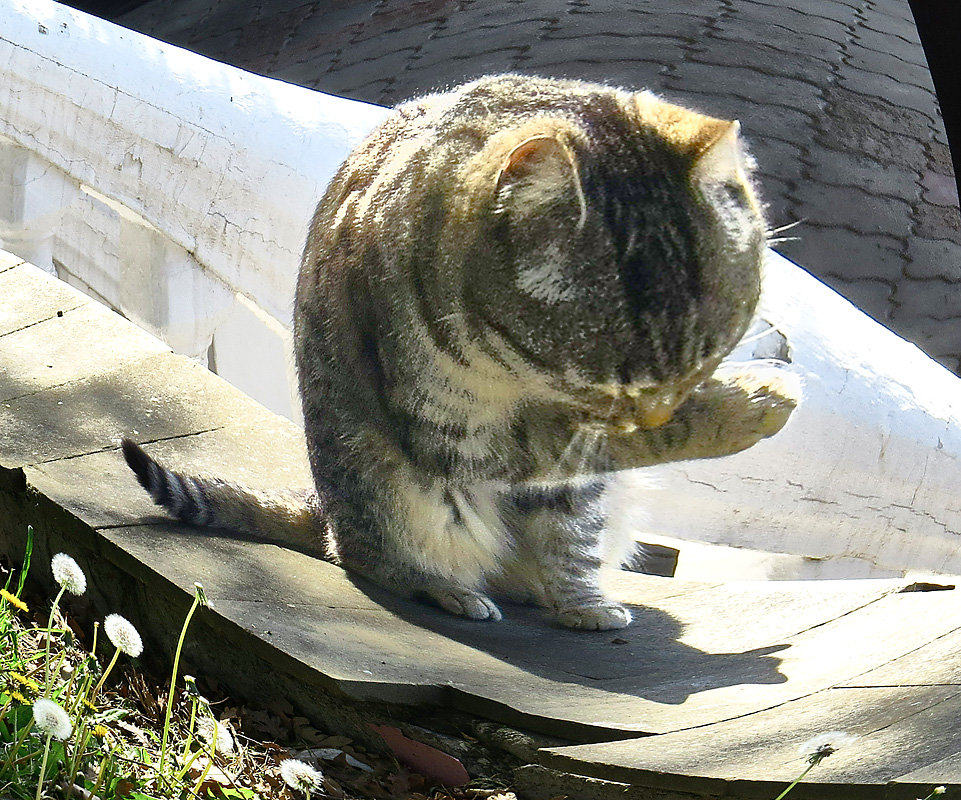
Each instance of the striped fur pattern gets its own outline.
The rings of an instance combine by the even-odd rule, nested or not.
[[[737,124],[700,115],[654,96],[579,82],[502,74],[404,104],[346,159],[315,211],[298,280],[294,334],[308,450],[320,503],[268,498],[224,483],[188,478],[163,469],[133,445],[124,445],[128,462],[156,501],[184,520],[254,530],[278,541],[317,540],[316,551],[403,595],[426,595],[451,612],[475,619],[501,618],[491,593],[540,604],[560,625],[609,630],[630,623],[629,610],[603,596],[597,578],[611,546],[605,522],[606,475],[613,471],[682,459],[715,457],[742,450],[783,427],[801,392],[791,373],[764,363],[717,368],[747,328],[757,303],[766,228]]]
[[[262,539],[287,546],[325,560],[332,560],[333,556],[324,523],[325,517],[315,492],[279,491],[258,491],[216,478],[185,475],[163,467],[132,440],[123,439],[122,451],[128,465],[155,502],[179,520],[195,526],[225,528],[252,534]]]

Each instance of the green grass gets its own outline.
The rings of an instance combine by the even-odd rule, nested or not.
[[[61,612],[60,603],[65,593],[83,594],[87,578],[73,559],[58,553],[51,566],[61,589],[52,602],[46,624],[30,622],[30,612],[22,598],[32,552],[33,532],[30,528],[23,568],[9,575],[0,595],[0,668],[4,680],[0,690],[0,797],[16,800],[39,800],[43,798],[128,798],[132,800],[168,800],[186,798],[207,798],[219,800],[261,800],[302,797],[321,785],[319,773],[314,787],[310,785],[311,772],[297,789],[283,785],[279,767],[288,754],[277,746],[267,755],[239,746],[232,729],[216,718],[210,703],[201,696],[192,678],[179,676],[179,658],[191,617],[206,601],[199,585],[182,630],[166,695],[150,698],[163,713],[162,724],[144,719],[140,697],[121,681],[115,688],[110,679],[118,663],[136,658],[143,649],[138,632],[130,623],[115,613],[94,627],[93,645],[85,651]]]

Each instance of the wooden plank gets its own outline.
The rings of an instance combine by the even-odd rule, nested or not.
[[[892,782],[897,785],[906,784],[911,787],[920,786],[926,786],[948,785],[957,786],[961,785],[961,752],[956,752],[946,757],[938,760],[900,776]],[[955,746],[961,747],[961,742],[954,741]]]
[[[928,643],[863,675],[851,679],[841,684],[846,687],[947,685],[961,685],[961,631],[955,630],[936,638]],[[958,596],[953,593],[946,596]]]
[[[172,467],[195,471],[200,464],[217,464],[218,476],[256,488],[304,488],[311,485],[302,438],[295,424],[264,412],[264,418],[251,420],[252,424],[237,424],[196,435],[188,435],[152,444],[149,450]],[[170,518],[154,504],[148,494],[140,487],[116,446],[109,450],[35,465],[25,469],[28,482],[45,495],[76,515],[93,528],[139,524],[146,521],[172,524]],[[283,458],[264,458],[264,453],[283,453]]]
[[[298,645],[286,654],[333,680],[346,692],[366,697],[359,683],[449,687],[459,708],[507,722],[566,735],[584,741],[671,731],[759,711],[858,675],[917,647],[944,632],[959,613],[948,609],[943,593],[888,596],[892,582],[851,582],[819,592],[806,585],[753,585],[673,589],[671,580],[626,574],[620,578],[623,599],[634,602],[638,621],[624,632],[591,634],[552,628],[537,609],[505,606],[507,621],[496,626],[454,618],[428,606],[403,600],[355,583],[335,567],[278,549],[223,537],[214,540],[168,524],[158,524],[146,543],[143,532],[123,541],[115,530],[103,533],[152,569],[187,587],[199,578],[223,604],[220,611],[242,627],[247,619],[245,586],[267,587],[285,602],[273,607],[261,596],[259,612],[266,627],[290,632],[285,640]],[[95,527],[122,526],[160,518],[115,451],[47,463],[27,470],[30,484]],[[274,429],[231,427],[157,444],[162,456],[182,463],[223,463],[226,476],[257,486],[291,486],[295,459],[262,459],[265,451],[295,453],[300,444],[293,426],[282,422]],[[324,647],[323,624],[318,624],[309,606],[294,599],[299,581],[326,586],[328,608],[345,606],[341,640],[368,642],[380,658],[352,647]],[[911,618],[913,629],[898,637],[878,635],[878,627]],[[371,616],[369,604],[358,604],[361,593],[383,607],[385,616]],[[294,571],[273,566],[280,557],[297,559]],[[430,652],[432,657],[423,664],[409,655]],[[291,632],[315,630],[317,641]],[[302,461],[300,480],[308,480]]]

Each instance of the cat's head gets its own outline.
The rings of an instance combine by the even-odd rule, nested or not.
[[[663,423],[693,388],[707,378],[745,332],[758,301],[766,225],[750,177],[751,163],[740,140],[738,123],[708,117],[665,102],[647,92],[634,93],[571,82],[575,88],[562,102],[529,102],[514,124],[494,132],[462,171],[465,190],[460,214],[472,217],[463,250],[471,300],[484,335],[500,338],[542,374],[550,375],[569,397],[602,417],[653,427]]]

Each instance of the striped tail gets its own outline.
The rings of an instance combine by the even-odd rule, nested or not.
[[[121,446],[126,462],[153,500],[177,519],[195,526],[220,528],[246,533],[267,541],[292,548],[325,560],[334,560],[327,532],[326,516],[314,491],[264,491],[252,489],[215,478],[184,475],[166,468],[157,462],[132,440],[123,439]]]

